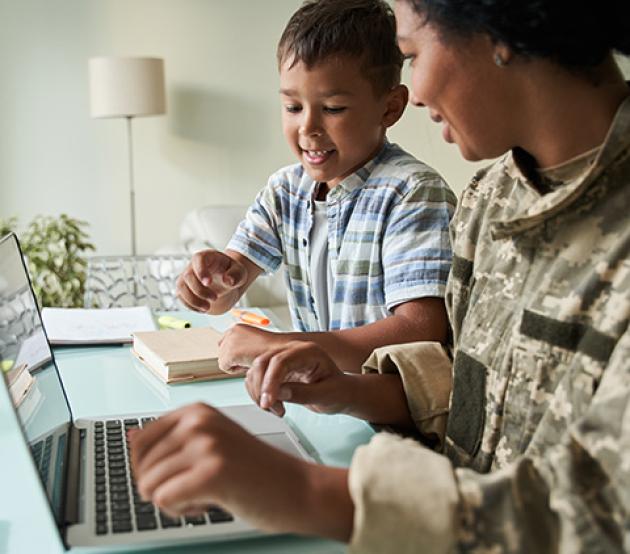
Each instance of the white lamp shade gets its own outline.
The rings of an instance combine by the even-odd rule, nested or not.
[[[156,58],[122,57],[97,57],[89,60],[89,69],[91,112],[91,116],[95,118],[145,116],[165,113],[164,63],[162,59]]]

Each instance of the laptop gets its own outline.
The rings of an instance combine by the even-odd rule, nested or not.
[[[171,518],[139,497],[130,470],[126,431],[146,426],[160,414],[121,414],[116,417],[74,419],[54,357],[45,333],[33,291],[16,235],[10,234],[0,241],[0,363],[9,377],[0,380],[0,386],[7,388],[33,462],[32,478],[40,480],[65,548],[76,546],[139,545],[155,547],[192,542],[223,541],[257,535],[262,533],[219,506],[211,506],[202,516]],[[223,412],[258,437],[298,457],[308,460],[312,458],[286,422],[252,405],[222,408]]]

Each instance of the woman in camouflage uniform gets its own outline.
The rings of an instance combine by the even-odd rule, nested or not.
[[[180,513],[216,500],[232,511],[246,515],[263,528],[322,535],[348,541],[355,552],[609,552],[630,550],[630,183],[630,91],[613,58],[614,50],[630,55],[630,6],[628,1],[540,0],[398,0],[396,7],[400,48],[411,62],[412,103],[427,108],[433,120],[442,124],[444,139],[457,145],[465,159],[499,158],[476,175],[464,192],[452,225],[454,256],[446,302],[454,335],[451,358],[433,343],[401,345],[376,351],[363,371],[396,372],[402,377],[400,395],[410,409],[404,414],[378,414],[378,397],[362,405],[355,378],[340,372],[319,348],[301,342],[262,358],[248,375],[248,387],[255,400],[300,402],[322,412],[340,411],[417,430],[441,450],[440,454],[411,439],[383,432],[357,451],[349,471],[304,464],[273,451],[232,426],[214,410],[202,405],[184,408],[133,439],[140,490],[164,507]],[[212,444],[194,464],[182,464],[181,445]],[[444,426],[451,371],[453,378],[450,413]],[[254,476],[265,473],[264,484],[252,485]],[[169,445],[171,456],[157,456]]]

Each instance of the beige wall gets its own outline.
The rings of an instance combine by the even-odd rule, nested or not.
[[[138,213],[138,239],[140,251],[148,253],[177,239],[178,226],[185,213],[197,206],[212,204],[249,203],[273,170],[294,161],[281,136],[274,48],[285,22],[302,0],[0,0],[0,122],[0,218],[18,214],[23,224],[37,214],[66,213],[89,221],[92,238],[101,254],[128,253],[129,246],[126,139],[124,119],[94,120],[89,117],[87,77],[87,60],[94,55],[147,55],[165,58],[168,104],[167,115],[137,119],[133,121]],[[389,137],[439,170],[458,193],[477,167],[461,160],[455,147],[442,143],[439,126],[430,122],[424,110],[408,109],[403,119],[392,131]]]
[[[0,119],[3,123],[0,138],[0,217],[18,214],[23,224],[39,213],[56,214],[63,212],[89,221],[91,234],[101,254],[126,253],[129,247],[126,140],[124,119],[94,120],[89,117],[87,74],[87,58],[96,55],[151,55],[165,58],[168,105],[167,115],[133,120],[138,215],[138,242],[142,253],[176,241],[179,222],[187,211],[206,204],[249,203],[273,170],[294,161],[280,133],[275,46],[285,22],[302,0],[60,0],[20,0],[16,2],[4,1],[0,20],[0,73],[4,84],[0,88]],[[390,137],[440,170],[459,190],[473,170],[458,157],[456,149],[442,144],[437,127],[422,114],[409,110]]]

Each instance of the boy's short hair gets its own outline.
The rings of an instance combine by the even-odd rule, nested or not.
[[[279,68],[289,59],[291,68],[299,62],[303,62],[308,69],[327,59],[336,56],[350,56],[360,59],[361,72],[372,85],[377,97],[400,84],[403,57],[397,45],[395,17],[391,8],[384,0],[307,0],[293,15],[284,30],[278,45],[277,56]]]

